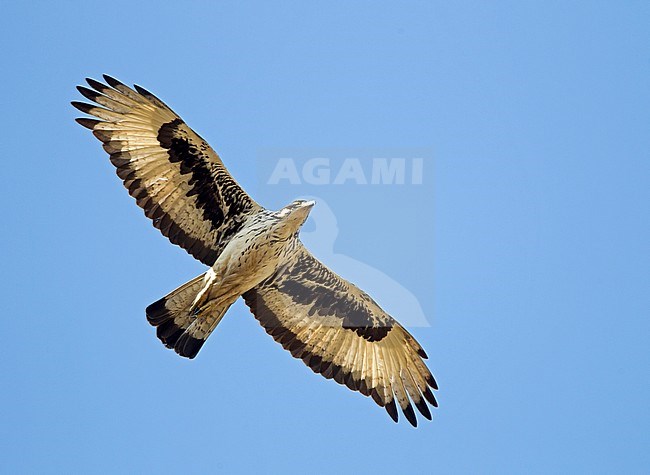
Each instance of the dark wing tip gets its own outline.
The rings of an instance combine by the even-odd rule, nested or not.
[[[96,124],[100,123],[101,121],[96,119],[82,118],[76,118],[75,121],[84,127],[93,130]]]
[[[398,423],[398,413],[395,401],[393,398],[390,402],[385,405],[385,408],[387,412],[394,422]]]
[[[82,112],[89,114],[92,114],[91,111],[94,107],[93,105],[82,102],[77,101],[73,101],[72,100],[71,105],[76,108]]]
[[[425,398],[432,406],[437,407],[438,407],[438,403],[435,397],[429,388],[428,386],[423,393],[423,394]]]
[[[403,412],[406,418],[413,427],[417,427],[417,421],[414,410],[413,409],[410,403],[404,408],[402,408],[402,412]]]
[[[94,79],[90,78],[85,78],[86,82],[94,89],[99,92],[102,92],[107,89],[106,85]]]
[[[100,96],[101,95],[97,92],[83,86],[76,86],[77,90],[85,97],[90,100],[96,102],[96,98]]]
[[[135,90],[141,95],[150,101],[154,103],[154,105],[171,110],[165,103],[152,93],[144,88],[134,83]]]
[[[144,88],[136,84],[134,84],[134,87],[137,92],[145,97],[154,96],[154,95]]]
[[[436,381],[433,376],[434,375],[429,375],[429,377],[427,377],[427,381],[428,385],[432,387],[434,390],[438,390],[439,389]]]
[[[432,416],[430,411],[426,403],[426,401],[422,398],[421,398],[414,402],[418,410],[426,419],[431,420],[432,420]]]
[[[377,404],[382,407],[385,406],[385,402],[382,397],[380,393],[377,390],[377,388],[372,388],[370,391],[370,395],[375,402]]]
[[[99,88],[98,91],[101,92],[101,89],[106,89],[106,84],[100,82],[96,79],[90,78],[86,78],[86,81],[90,87],[95,88]]]
[[[422,358],[424,359],[428,359],[428,357],[425,351],[421,348],[420,347],[417,351],[418,355]]]
[[[126,87],[123,83],[116,79],[106,74],[102,74],[104,79],[111,87],[115,88],[120,86],[124,86]]]

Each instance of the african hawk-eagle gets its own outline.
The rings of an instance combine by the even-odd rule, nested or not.
[[[303,360],[313,371],[372,398],[379,405],[385,408],[393,420],[398,421],[397,403],[412,426],[418,424],[409,398],[427,420],[432,418],[427,403],[438,406],[431,389],[437,389],[437,384],[423,361],[427,356],[417,341],[367,294],[329,269],[310,254],[297,236],[314,202],[297,200],[278,211],[267,210],[254,201],[234,180],[215,151],[161,100],[137,85],[132,89],[115,79],[105,75],[106,84],[87,78],[90,89],[79,85],[80,93],[96,105],[73,101],[74,107],[98,119],[80,118],[76,120],[101,141],[129,193],[162,233],[208,267],[207,272],[193,279],[146,308],[147,319],[157,330],[157,337],[183,357],[194,358],[233,302],[241,296],[267,332],[295,357]]]

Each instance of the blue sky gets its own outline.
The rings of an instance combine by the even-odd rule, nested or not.
[[[397,2],[380,6],[374,2],[183,2],[183,6],[119,2],[4,2],[0,30],[3,52],[1,116],[3,172],[2,295],[3,343],[0,347],[0,472],[7,473],[251,473],[457,473],[640,472],[649,469],[649,283],[650,8],[646,2]],[[410,328],[429,354],[429,365],[440,383],[440,409],[417,429],[394,423],[370,400],[317,376],[275,344],[240,303],[235,305],[195,361],[185,361],[162,347],[144,318],[144,307],[204,270],[200,264],[159,235],[123,189],[99,143],[72,120],[79,115],[68,102],[79,98],[73,86],[103,73],[143,85],[161,97],[217,149],[236,178],[263,204],[276,209],[300,194],[320,197],[335,213],[339,232],[331,253],[355,260],[394,280],[416,297],[430,325]],[[263,167],[280,156],[360,156],[414,157],[425,149],[422,185],[268,186]]]

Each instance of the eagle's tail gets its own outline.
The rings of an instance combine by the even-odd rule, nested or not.
[[[223,317],[231,304],[219,308],[212,306],[203,307],[198,311],[191,309],[195,299],[204,286],[204,273],[181,286],[161,299],[153,303],[146,308],[147,319],[151,325],[157,327],[157,336],[167,348],[173,349],[180,355],[191,359],[195,357],[208,337]]]

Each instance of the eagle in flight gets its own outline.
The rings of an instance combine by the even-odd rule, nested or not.
[[[425,418],[432,419],[427,403],[438,406],[431,389],[439,389],[424,361],[426,354],[414,337],[380,307],[370,296],[319,262],[301,243],[298,234],[313,205],[313,201],[297,200],[278,211],[267,210],[253,200],[231,176],[215,151],[160,99],[136,84],[133,89],[104,74],[105,83],[87,78],[90,88],[78,86],[79,93],[96,104],[72,101],[72,106],[96,118],[77,118],[77,122],[90,130],[101,142],[129,193],[163,235],[207,266],[208,270],[147,307],[146,316],[164,345],[184,357],[194,358],[232,304],[241,296],[255,317],[269,334],[295,357],[299,358],[315,372],[368,396],[385,409],[394,421],[398,420],[397,404],[413,427],[418,424],[410,400]]]

